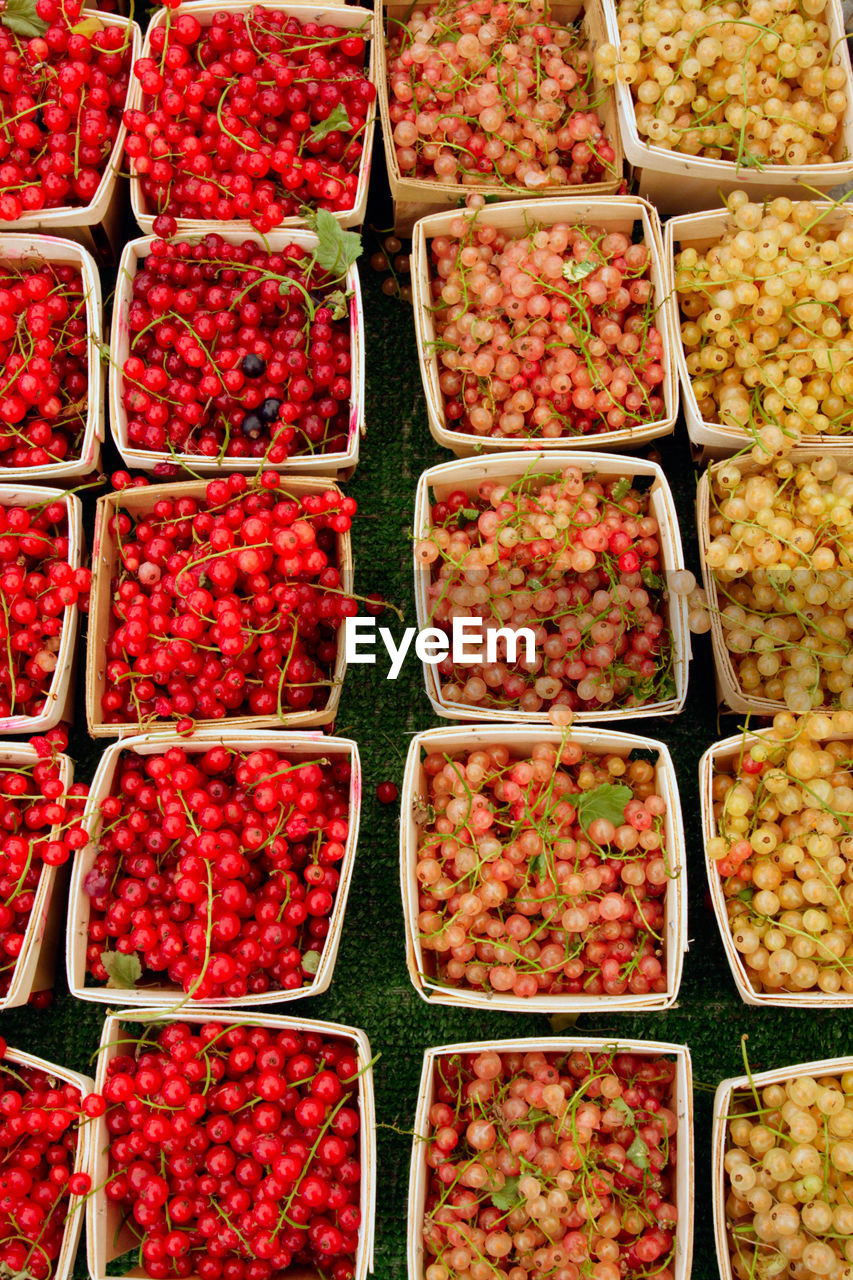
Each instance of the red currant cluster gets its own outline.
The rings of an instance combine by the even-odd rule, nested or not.
[[[352,387],[351,333],[346,294],[317,266],[308,249],[294,243],[272,254],[250,241],[236,246],[211,233],[200,243],[155,241],[134,279],[128,322],[133,337],[123,369],[123,403],[129,414],[127,431],[129,444],[149,450],[191,454],[217,459],[261,459],[275,466],[293,455],[344,451],[348,440]]]
[[[72,853],[87,843],[86,832],[80,824],[88,788],[84,783],[68,785],[60,752],[67,744],[67,731],[59,727],[43,737],[30,740],[40,759],[31,764],[6,764],[0,771],[0,995],[8,992],[17,961],[23,949],[26,931],[34,905],[43,867],[57,867],[67,862]]]
[[[119,561],[111,589],[111,619],[102,709],[107,724],[132,722],[143,725],[156,718],[220,720],[229,715],[281,716],[286,710],[301,711],[326,705],[338,652],[338,631],[343,617],[357,614],[357,602],[344,591],[337,550],[338,536],[348,531],[357,504],[334,488],[294,497],[279,488],[279,474],[264,471],[253,483],[241,474],[210,482],[199,496],[168,497],[154,489],[149,510],[141,514],[118,509],[108,522],[108,532],[118,541]]]
[[[150,34],[150,57],[139,60],[133,68],[144,96],[142,108],[124,113],[129,134],[126,149],[149,211],[198,220],[249,219],[257,231],[268,232],[305,205],[336,211],[350,210],[355,205],[367,120],[377,93],[364,71],[366,43],[362,33],[329,23],[301,22],[279,10],[256,8],[247,13],[217,12],[205,29],[193,14],[183,13],[166,25],[153,25]]]
[[[91,574],[88,569],[72,567],[69,560],[68,511],[64,500],[32,506],[0,506],[0,697],[0,716],[7,718],[20,715],[35,716],[43,712],[56,667],[66,609],[75,605],[85,612],[88,608]]]
[[[4,266],[0,272],[0,466],[14,468],[49,466],[79,455],[88,412],[88,358],[86,300],[81,272],[71,265],[44,262],[38,266]]]
[[[104,1092],[108,1105],[105,1121],[110,1137],[110,1178],[105,1189],[108,1199],[122,1207],[128,1225],[140,1240],[142,1265],[154,1280],[195,1275],[201,1280],[272,1280],[292,1268],[338,1280],[352,1280],[361,1218],[360,1116],[357,1092],[359,1062],[353,1043],[308,1032],[211,1022],[193,1026],[178,1021],[140,1038],[135,1052],[123,1052],[109,1061]]]
[[[38,17],[48,25],[43,35],[25,38],[0,24],[0,117],[7,122],[0,136],[0,220],[13,221],[43,209],[90,204],[95,196],[118,135],[130,80],[130,27],[105,23],[90,34],[77,29],[82,11],[82,0],[35,0]]]
[[[0,1040],[0,1177],[0,1266],[5,1274],[31,1277],[35,1280],[48,1280],[53,1275],[71,1213],[80,1213],[80,1204],[72,1205],[72,1198],[86,1196],[92,1187],[89,1174],[73,1171],[80,1139],[80,1126],[87,1121],[79,1089],[73,1084],[54,1079],[43,1070],[10,1061],[4,1041]]]
[[[336,865],[343,860],[349,828],[349,760],[301,760],[268,748],[248,751],[216,746],[193,757],[177,746],[153,755],[123,754],[111,792],[101,803],[102,828],[95,862],[83,881],[91,902],[87,970],[99,982],[110,976],[102,960],[107,949],[140,957],[143,980],[161,985],[160,973],[198,999],[235,1000],[247,994],[298,990],[316,974],[341,877]]]

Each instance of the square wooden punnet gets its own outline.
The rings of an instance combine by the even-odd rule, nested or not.
[[[677,1068],[670,1108],[677,1114],[677,1157],[674,1194],[678,1215],[674,1264],[674,1280],[689,1280],[691,1271],[694,1211],[693,1195],[694,1186],[692,1070],[689,1049],[685,1046],[663,1042],[550,1036],[490,1041],[466,1042],[430,1048],[425,1052],[416,1112],[410,1169],[408,1212],[408,1280],[421,1280],[424,1274],[425,1251],[421,1240],[428,1181],[426,1156],[430,1109],[434,1094],[434,1068],[439,1057],[490,1051],[505,1053],[556,1052],[568,1054],[578,1050],[593,1053],[616,1051],[653,1058],[664,1056],[675,1059]]]
[[[408,973],[417,993],[429,1004],[524,1013],[558,1014],[603,1011],[636,1011],[671,1008],[678,995],[687,940],[686,850],[680,802],[674,765],[667,747],[657,740],[611,731],[582,727],[562,731],[553,727],[497,725],[483,726],[447,726],[416,734],[410,742],[401,794],[400,865]],[[418,813],[427,800],[427,779],[422,765],[425,755],[433,752],[454,755],[500,743],[508,748],[512,759],[526,759],[535,745],[548,742],[558,748],[566,740],[578,743],[595,755],[614,754],[626,757],[634,750],[657,753],[656,785],[667,804],[664,826],[667,861],[672,873],[666,888],[664,937],[667,990],[661,994],[609,996],[605,995],[543,994],[527,998],[490,990],[481,991],[439,984],[430,974],[429,953],[421,948],[417,923],[419,886],[416,875],[419,841]]]
[[[113,1057],[130,1051],[127,1029],[121,1024],[138,1024],[140,1033],[153,1025],[165,1025],[177,1021],[198,1025],[211,1021],[221,1025],[260,1026],[275,1032],[286,1029],[319,1034],[326,1038],[348,1041],[356,1048],[359,1067],[358,1102],[361,1120],[359,1142],[361,1222],[354,1280],[363,1280],[373,1269],[376,1184],[375,1118],[371,1048],[365,1032],[349,1026],[306,1019],[286,1018],[262,1013],[252,1016],[234,1015],[220,1010],[188,1011],[184,1008],[172,1018],[165,1012],[158,1019],[137,1009],[126,1009],[108,1014],[104,1022],[95,1085],[97,1091],[102,1092],[107,1076],[107,1064]],[[88,1198],[86,1206],[87,1261],[91,1280],[108,1280],[108,1266],[115,1259],[138,1246],[139,1241],[123,1222],[121,1206],[106,1198],[103,1188],[109,1173],[109,1136],[104,1116],[92,1121],[92,1164],[93,1186],[98,1189]],[[139,1280],[147,1275],[143,1267],[133,1266],[123,1276]]]
[[[519,454],[502,453],[444,463],[420,474],[415,501],[414,542],[428,536],[431,505],[458,490],[475,496],[478,486],[486,480],[511,484],[527,477],[535,486],[539,481],[554,477],[567,468],[578,467],[582,472],[650,481],[650,511],[659,524],[660,557],[664,576],[683,568],[684,560],[677,516],[670,486],[660,465],[643,459],[587,452],[532,452]],[[673,653],[673,673],[676,690],[673,697],[643,706],[576,712],[574,724],[607,723],[676,714],[682,710],[687,696],[688,665],[691,654],[686,597],[670,592],[666,605]],[[423,663],[426,692],[436,714],[446,719],[550,725],[546,711],[527,712],[511,707],[506,709],[449,701],[443,693],[436,666]],[[414,560],[415,596],[418,628],[422,630],[431,625],[428,591],[432,566],[422,567]]]
[[[462,458],[484,452],[545,450],[633,449],[673,432],[678,411],[678,385],[675,353],[678,342],[674,327],[671,303],[672,286],[667,261],[663,251],[663,234],[657,210],[644,201],[632,196],[610,196],[593,199],[580,195],[555,199],[523,200],[487,205],[474,215],[463,210],[431,214],[420,219],[414,226],[412,250],[412,285],[417,346],[431,435],[436,442]],[[440,372],[430,286],[433,275],[429,253],[431,239],[448,234],[451,225],[457,217],[520,235],[533,226],[550,227],[558,223],[602,227],[609,232],[623,232],[630,238],[636,224],[642,228],[642,240],[650,253],[650,274],[655,302],[654,323],[663,338],[665,377],[660,389],[665,403],[663,415],[655,421],[589,435],[552,438],[524,435],[500,437],[455,430],[448,425],[439,380]]]
[[[97,500],[92,560],[92,581],[86,675],[86,702],[89,731],[93,737],[126,737],[147,730],[174,731],[175,721],[155,720],[145,726],[137,722],[107,723],[103,716],[101,700],[106,688],[106,646],[111,622],[112,580],[118,565],[118,547],[115,535],[109,528],[110,519],[121,509],[135,516],[150,510],[161,499],[204,498],[209,481],[191,481],[167,485],[132,488],[102,496]],[[346,667],[343,626],[338,631],[337,656],[330,678],[329,696],[326,705],[304,711],[288,711],[281,716],[236,716],[215,721],[197,720],[197,728],[233,732],[249,729],[306,728],[331,723],[337,711]],[[283,475],[277,494],[297,496],[338,488],[334,482],[323,477]],[[349,531],[337,535],[337,566],[341,575],[341,590],[346,594],[353,590],[353,565],[351,535]]]
[[[214,1001],[190,1000],[190,1007],[212,1010],[222,1007],[254,1008],[321,994],[330,985],[341,940],[346,906],[358,840],[362,782],[359,752],[355,742],[314,732],[299,733],[251,731],[234,732],[208,729],[187,737],[162,733],[126,738],[109,746],[103,754],[91,786],[82,822],[91,842],[76,854],[70,888],[66,955],[69,990],[77,998],[110,1005],[115,1003],[116,991],[104,985],[87,985],[86,953],[91,903],[83,885],[97,855],[101,803],[112,791],[121,756],[130,752],[143,756],[163,753],[177,745],[189,755],[202,754],[217,744],[245,752],[270,749],[304,762],[321,757],[350,760],[349,829],[343,858],[339,864],[340,879],[318,968],[311,980],[297,990],[277,990]],[[160,986],[152,984],[121,992],[127,1005],[168,1010],[185,997],[181,989],[173,984]]]

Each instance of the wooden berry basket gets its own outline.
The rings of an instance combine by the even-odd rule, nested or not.
[[[474,494],[479,484],[487,480],[511,483],[525,477],[552,477],[568,467],[578,467],[584,472],[650,481],[650,511],[660,525],[661,556],[667,574],[685,567],[678,522],[671,490],[661,467],[644,459],[588,452],[535,452],[524,454],[494,454],[477,459],[463,459],[435,466],[421,474],[415,496],[414,541],[426,537],[430,526],[430,511],[433,501],[443,499],[456,489]],[[609,722],[678,714],[683,708],[687,693],[688,670],[691,650],[685,597],[670,593],[668,604],[676,694],[672,698],[638,707],[575,713],[574,724]],[[550,725],[546,712],[524,712],[516,708],[503,709],[448,701],[442,692],[436,666],[424,664],[426,692],[436,714],[446,719]],[[414,562],[417,626],[421,630],[431,625],[428,595],[431,573]]]
[[[418,179],[404,176],[399,167],[393,142],[390,109],[386,32],[388,20],[405,21],[414,7],[406,0],[374,0],[377,55],[377,87],[387,172],[394,206],[394,227],[398,233],[407,236],[418,218],[462,205],[467,194],[482,194],[489,200],[531,199],[532,192],[518,191],[499,183],[476,185],[451,184],[434,179]],[[623,150],[613,89],[605,87],[595,73],[594,84],[599,116],[615,153],[612,176],[605,181],[578,186],[554,187],[543,192],[543,200],[548,201],[561,196],[577,196],[581,190],[586,198],[593,199],[618,192],[623,176]],[[609,39],[602,0],[553,0],[549,8],[553,19],[565,23],[572,23],[582,14],[582,30],[592,49]]]
[[[675,768],[668,749],[661,741],[612,731],[582,728],[567,729],[509,726],[446,727],[418,733],[410,741],[401,793],[400,867],[408,972],[414,988],[426,1003],[506,1012],[554,1014],[613,1011],[661,1010],[672,1007],[678,995],[687,940],[686,848]],[[616,754],[626,758],[635,750],[657,752],[656,784],[667,805],[664,825],[667,859],[673,870],[666,889],[666,920],[665,924],[667,991],[661,994],[610,996],[606,995],[541,995],[528,998],[492,991],[480,992],[441,985],[429,976],[427,956],[420,944],[417,925],[419,887],[415,872],[419,841],[418,808],[427,802],[427,781],[422,758],[431,751],[449,754],[484,748],[497,742],[508,748],[512,759],[527,758],[535,745],[548,742],[558,748],[569,738],[595,755]]]
[[[727,457],[750,447],[755,443],[753,435],[744,429],[702,418],[687,367],[685,350],[680,336],[681,328],[678,299],[674,286],[676,254],[687,247],[704,251],[718,242],[722,234],[731,224],[731,215],[724,209],[672,217],[665,225],[664,247],[671,285],[673,351],[682,390],[684,414],[695,459],[702,462]],[[839,435],[818,434],[803,437],[801,444],[793,447],[793,454],[809,448],[847,456],[853,446],[853,432]],[[846,205],[817,200],[814,205],[832,227],[849,220],[850,215]],[[752,190],[750,198],[757,201],[764,198],[763,194]],[[798,194],[801,199],[808,199],[809,191],[800,189]],[[768,199],[779,193],[767,192]]]
[[[104,495],[97,500],[92,558],[92,590],[86,662],[86,702],[89,733],[96,738],[137,736],[143,731],[174,731],[174,721],[155,720],[144,726],[137,722],[107,723],[102,714],[101,698],[106,689],[106,651],[112,602],[111,583],[118,561],[118,543],[108,527],[111,518],[119,508],[135,516],[152,508],[161,498],[178,499],[183,497],[204,498],[208,481],[191,481],[160,486],[147,486]],[[285,713],[280,720],[277,716],[237,716],[220,721],[196,720],[196,731],[207,728],[231,732],[261,729],[302,729],[331,723],[336,715],[346,668],[343,626],[339,631],[337,657],[331,674],[328,701],[323,707]],[[284,476],[278,493],[299,496],[310,493],[319,493],[338,486],[322,477]],[[350,531],[337,535],[337,558],[342,590],[349,593],[353,587],[353,563]]]
[[[11,734],[40,734],[56,726],[60,721],[72,719],[74,689],[73,674],[75,665],[78,627],[78,605],[65,607],[55,671],[48,691],[44,710],[36,715],[13,715],[0,719],[0,736]],[[61,501],[66,506],[69,545],[68,562],[74,569],[81,568],[83,553],[82,505],[79,498],[63,490],[32,485],[21,488],[13,485],[0,485],[0,506],[31,506]]]
[[[280,5],[271,0],[228,0],[224,6],[195,0],[195,2],[170,9],[156,8],[146,32],[141,54],[143,58],[151,57],[150,41],[152,32],[186,11],[192,13],[203,27],[209,26],[213,17],[224,9],[232,13],[248,13],[258,8],[274,10],[297,18],[302,22],[333,23],[342,29],[355,31],[364,28],[369,51],[366,69],[369,80],[377,84],[377,42],[373,37],[373,16],[369,9],[351,6],[336,0],[330,4],[297,3]],[[359,181],[353,208],[332,213],[342,227],[356,227],[363,223],[366,210],[376,116],[376,99],[367,116],[362,157],[359,170]],[[152,235],[155,215],[147,206],[139,177],[134,174],[131,161],[130,196],[133,215],[144,235]],[[253,228],[248,220],[238,219],[225,223],[214,221],[207,222],[177,217],[177,236],[190,232],[221,231],[252,232]],[[128,101],[128,109],[141,109],[145,96],[138,81],[133,81]],[[277,231],[305,225],[303,217],[294,216],[284,219]]]
[[[14,1067],[24,1067],[42,1072],[64,1084],[70,1084],[80,1090],[81,1099],[93,1091],[94,1085],[91,1078],[25,1052],[9,1047],[6,1051],[3,1061]],[[69,1280],[73,1274],[75,1260],[84,1218],[83,1197],[75,1197],[76,1207],[67,1217],[60,1251],[51,1271],[51,1280]],[[90,1120],[78,1130],[77,1146],[72,1173],[90,1173],[93,1153],[92,1135],[94,1123]]]
[[[96,1091],[103,1091],[108,1063],[113,1057],[129,1051],[129,1042],[121,1023],[139,1024],[140,1033],[153,1024],[165,1025],[176,1021],[198,1025],[213,1021],[225,1026],[259,1026],[274,1032],[285,1030],[314,1033],[351,1042],[356,1049],[359,1068],[358,1102],[361,1120],[359,1159],[362,1169],[360,1192],[361,1225],[353,1280],[363,1280],[374,1268],[373,1255],[377,1174],[372,1054],[367,1036],[360,1029],[336,1023],[263,1014],[252,1016],[240,1016],[221,1011],[186,1011],[158,1016],[135,1009],[124,1009],[106,1016],[102,1033],[95,1084]],[[96,1190],[89,1196],[86,1206],[86,1236],[88,1269],[91,1280],[108,1280],[112,1273],[108,1265],[125,1252],[137,1249],[139,1241],[124,1223],[120,1206],[106,1197],[103,1189],[109,1173],[109,1136],[103,1115],[92,1122],[92,1181]],[[135,1266],[122,1273],[124,1277],[146,1277],[144,1268]]]
[[[14,967],[9,988],[5,995],[0,997],[0,1012],[26,1004],[34,991],[44,990],[53,986],[59,942],[64,930],[64,890],[67,884],[69,867],[43,864],[24,936],[24,942]],[[29,743],[0,742],[0,771],[35,765],[41,758]],[[66,793],[74,781],[74,764],[69,756],[61,754],[57,757],[62,788]],[[58,839],[58,828],[53,827],[48,838]]]
[[[674,1280],[690,1280],[693,1246],[694,1198],[693,1104],[691,1056],[688,1046],[662,1042],[582,1037],[543,1036],[528,1038],[455,1043],[427,1049],[425,1053],[415,1118],[409,1183],[407,1256],[409,1277],[423,1277],[426,1263],[422,1237],[428,1179],[426,1160],[426,1141],[429,1135],[429,1111],[434,1099],[434,1070],[437,1059],[444,1056],[492,1051],[499,1053],[561,1052],[587,1051],[594,1054],[614,1050],[651,1058],[664,1055],[676,1059],[676,1077],[669,1105],[678,1117],[677,1136],[678,1153],[673,1198],[678,1211],[675,1257],[672,1268]]]
[[[795,166],[772,164],[759,168],[738,167],[734,161],[716,160],[681,153],[648,143],[640,138],[630,86],[616,79],[615,91],[620,131],[626,158],[633,168],[640,195],[652,202],[663,216],[686,213],[709,208],[722,196],[741,186],[750,192],[750,198],[758,201],[784,195],[794,198],[807,198],[816,191],[825,192],[853,180],[853,75],[846,47],[845,23],[841,0],[826,0],[825,20],[830,29],[833,65],[841,66],[845,72],[847,103],[841,134],[832,163]],[[604,39],[618,47],[620,40],[616,0],[602,0],[607,31]]]
[[[726,1150],[727,1121],[736,1095],[745,1092],[750,1093],[753,1085],[759,1092],[767,1086],[786,1083],[791,1080],[806,1076],[837,1076],[853,1070],[853,1057],[845,1057],[804,1063],[762,1072],[722,1080],[716,1089],[713,1107],[712,1150],[712,1193],[714,1228],[717,1258],[721,1280],[737,1280],[732,1267],[727,1239],[725,1203],[726,1199],[724,1161]]]
[[[104,438],[104,384],[101,359],[102,319],[102,295],[97,265],[89,252],[76,242],[48,235],[0,234],[0,263],[17,268],[45,263],[74,266],[80,273],[85,295],[88,372],[87,412],[84,432],[77,456],[64,461],[56,461],[45,465],[20,468],[0,466],[0,479],[11,483],[47,480],[54,484],[68,483],[92,473],[99,466],[101,445]]]
[[[127,434],[128,415],[122,398],[123,366],[129,354],[131,337],[127,315],[133,292],[133,281],[141,260],[147,257],[155,237],[143,237],[128,242],[124,247],[119,266],[110,340],[109,368],[109,395],[112,435],[127,467],[151,472],[163,464],[176,464],[187,472],[208,476],[233,472],[256,473],[261,467],[299,474],[319,474],[340,479],[350,477],[358,460],[361,437],[365,433],[364,410],[365,361],[364,318],[358,270],[354,265],[347,273],[345,285],[350,294],[349,307],[351,371],[352,390],[347,444],[345,450],[293,457],[278,465],[256,458],[211,458],[196,454],[147,450],[130,443]],[[227,227],[216,232],[226,243],[238,245],[249,241],[274,253],[293,243],[312,250],[318,242],[317,236],[305,230],[269,234],[263,237],[256,232],[235,231]],[[203,238],[203,233],[197,231],[188,237],[194,244]]]
[[[662,392],[665,403],[664,416],[655,422],[584,436],[549,439],[528,436],[498,437],[454,430],[448,426],[439,382],[440,366],[435,345],[429,243],[434,237],[446,235],[459,211],[432,214],[416,222],[413,234],[412,257],[412,284],[417,346],[431,434],[437,443],[463,458],[487,451],[565,450],[574,448],[631,449],[673,432],[678,411],[678,397],[674,355],[677,339],[669,299],[672,287],[663,250],[663,235],[657,211],[645,201],[630,196],[593,199],[577,196],[558,199],[529,200],[486,206],[476,214],[476,223],[523,234],[531,225],[552,226],[557,223],[593,225],[630,236],[636,223],[642,226],[642,239],[651,254],[651,276],[656,307],[655,324],[662,336],[666,355]],[[473,220],[474,214],[465,213],[467,220]]]
[[[341,876],[318,969],[312,979],[297,990],[273,990],[232,1000],[192,1000],[192,1008],[213,1008],[224,1003],[241,1008],[252,1008],[322,994],[331,982],[341,938],[358,837],[362,783],[358,746],[354,741],[316,733],[256,732],[231,733],[206,729],[187,738],[176,734],[151,734],[125,739],[108,747],[101,758],[91,786],[82,822],[91,842],[76,855],[70,888],[66,956],[69,991],[77,998],[104,1004],[115,1004],[116,991],[105,986],[87,985],[86,962],[90,902],[83,883],[97,856],[101,801],[111,794],[121,754],[130,753],[147,756],[178,746],[190,755],[198,755],[219,744],[239,751],[272,750],[303,760],[316,760],[318,756],[349,761],[352,767],[349,791],[349,831],[339,872]],[[168,1010],[184,997],[181,989],[173,984],[144,986],[122,991],[121,998],[129,1005]]]
[[[91,203],[84,206],[66,206],[29,212],[19,219],[2,223],[2,232],[21,231],[31,236],[37,232],[64,237],[80,243],[91,253],[102,258],[115,258],[122,241],[122,226],[124,209],[123,186],[119,181],[126,134],[125,123],[120,122],[113,150],[105,166],[100,184]],[[100,12],[95,7],[82,10],[81,20],[93,20],[127,29],[131,51],[131,66],[141,56],[142,34],[137,23],[121,14]],[[130,107],[133,94],[132,78],[125,106]]]
[[[705,852],[705,866],[712,904],[729,966],[740,997],[746,1005],[769,1008],[829,1008],[850,1009],[853,1005],[853,994],[841,991],[829,995],[819,990],[798,992],[794,991],[762,992],[757,990],[750,978],[740,952],[735,947],[729,922],[721,877]],[[704,752],[699,763],[700,804],[703,839],[706,850],[709,842],[717,833],[713,810],[713,776],[719,764],[737,759],[752,744],[767,736],[767,731],[760,729],[737,734],[715,743]],[[832,734],[832,740],[850,740],[853,734],[839,731]]]
[[[707,597],[711,626],[711,639],[718,704],[722,711],[771,718],[779,712],[788,710],[784,702],[746,694],[740,686],[730,654],[726,647],[720,613],[721,609],[716,576],[705,560],[710,541],[710,506],[711,496],[710,477],[725,464],[724,460],[711,465],[700,477],[696,498],[696,517],[702,578]],[[761,466],[748,458],[737,459],[737,465],[743,476],[749,476],[762,471]],[[797,451],[796,462],[810,462],[824,455],[823,450],[803,449]]]

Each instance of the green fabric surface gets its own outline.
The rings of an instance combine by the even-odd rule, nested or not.
[[[429,1046],[454,1041],[552,1034],[548,1018],[428,1007],[417,995],[407,979],[398,867],[398,811],[376,801],[375,785],[386,778],[400,783],[410,734],[437,724],[424,692],[420,666],[412,651],[397,682],[385,680],[386,662],[349,669],[336,730],[359,741],[365,781],[359,846],[339,954],[331,988],[321,997],[277,1007],[275,1012],[351,1023],[365,1029],[378,1060],[374,1072],[378,1122],[378,1181],[375,1275],[381,1280],[406,1276],[406,1207],[412,1124],[423,1052]],[[666,741],[676,761],[687,835],[690,946],[677,1008],[664,1013],[583,1015],[576,1032],[687,1043],[695,1072],[696,1221],[693,1277],[704,1280],[717,1276],[710,1199],[710,1138],[713,1090],[723,1077],[741,1073],[740,1036],[746,1031],[754,1070],[853,1053],[850,1012],[750,1009],[741,1003],[730,975],[706,895],[696,767],[702,751],[721,733],[715,706],[710,642],[696,637],[686,711],[673,720],[625,722],[624,727]],[[415,487],[420,470],[450,458],[431,441],[419,376],[411,308],[383,294],[364,257],[362,270],[367,332],[367,431],[357,472],[345,488],[360,502],[353,533],[357,591],[378,590],[404,610],[407,625],[414,624],[411,530]],[[10,1044],[76,1069],[90,1072],[104,1014],[100,1005],[71,1000],[59,972],[54,1007],[42,1013],[25,1007],[2,1015],[0,1030]],[[662,443],[660,453],[676,494],[688,565],[697,569],[692,502],[695,482],[683,421],[674,439]],[[86,736],[81,661],[78,676],[77,724],[71,750],[78,763],[78,777],[89,781],[101,749]],[[402,625],[386,613],[381,621],[398,633]],[[76,1274],[87,1274],[81,1249]],[[85,499],[91,538],[92,499]],[[107,450],[107,469],[119,461]]]

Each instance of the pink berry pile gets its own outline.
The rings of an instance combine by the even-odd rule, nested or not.
[[[87,1121],[86,1103],[98,1095],[89,1095],[84,1101],[77,1086],[55,1079],[42,1070],[10,1061],[4,1041],[0,1041],[0,1228],[0,1263],[5,1273],[28,1276],[35,1280],[49,1280],[54,1274],[70,1215],[82,1213],[82,1200],[92,1188],[89,1173],[73,1171],[82,1127]]]
[[[423,760],[428,783],[426,820],[420,828],[416,870],[419,887],[418,937],[440,984],[468,990],[506,992],[515,996],[574,994],[617,996],[666,992],[665,895],[671,874],[662,827],[667,802],[656,790],[654,768],[646,759],[627,762],[618,755],[593,756],[570,739],[561,746],[542,742],[527,758],[511,758],[507,746],[496,744],[447,757],[434,751]]]
[[[56,668],[66,610],[74,605],[87,612],[91,579],[90,569],[74,568],[68,563],[69,549],[67,506],[63,500],[31,506],[0,506],[0,717],[35,716],[44,711]]]
[[[352,389],[351,334],[348,299],[337,278],[321,269],[308,249],[294,243],[272,254],[251,241],[235,246],[211,233],[200,242],[155,240],[133,279],[133,297],[127,317],[131,334],[130,351],[123,367],[123,403],[128,415],[127,438],[132,447],[219,459],[257,459],[273,466],[292,456],[345,450],[348,438]]]
[[[434,1101],[429,1111],[425,1156],[430,1178],[422,1230],[427,1280],[461,1280],[473,1265],[512,1277],[590,1277],[596,1280],[673,1280],[678,1213],[675,1184],[678,1123],[672,1096],[677,1065],[668,1058],[611,1051],[596,1053],[578,1049],[572,1052],[485,1052],[438,1056],[434,1073]]]
[[[455,666],[451,652],[436,665],[443,700],[468,706],[547,713],[556,724],[568,724],[574,712],[636,707],[673,696],[672,649],[667,617],[658,521],[651,513],[649,492],[632,487],[630,479],[585,473],[578,467],[569,467],[557,474],[504,483],[484,481],[471,493],[458,489],[431,506],[431,526],[415,545],[415,560],[430,576],[427,599],[430,624],[451,633],[453,616],[481,618],[484,635],[479,661]],[[506,637],[496,638],[498,662],[486,662],[485,632],[490,629],[530,627],[536,642],[530,659],[520,644],[514,662],[507,661]]]
[[[46,262],[0,266],[0,463],[0,467],[12,468],[47,467],[79,457],[88,411],[88,356],[86,300],[81,273],[71,265]]]
[[[415,7],[404,20],[389,19],[386,43],[391,121],[396,160],[403,177],[436,180],[449,185],[503,187],[508,192],[530,192],[600,182],[613,175],[615,152],[599,118],[590,52],[578,25],[564,25],[551,15],[547,0],[519,4],[498,0],[441,0]]]
[[[88,841],[80,821],[89,787],[78,782],[67,789],[63,781],[59,751],[67,745],[67,732],[59,727],[43,737],[30,740],[40,757],[34,764],[0,765],[0,995],[8,992],[16,964],[21,955],[43,868],[61,866]]]
[[[12,221],[58,207],[89,205],[95,196],[116,141],[127,96],[130,74],[130,29],[105,19],[98,31],[76,30],[83,7],[80,0],[36,0],[35,11],[46,27],[45,34],[26,38],[0,23],[0,119],[5,123],[0,133],[0,221]]]
[[[429,241],[433,273],[430,289],[444,411],[449,427],[481,437],[553,439],[596,434],[656,421],[665,413],[661,385],[665,377],[663,339],[656,326],[649,251],[643,243],[632,244],[628,235],[598,227],[558,223],[549,227],[533,225],[516,234],[460,216],[445,234]]]
[[[100,806],[101,830],[96,858],[82,885],[92,906],[88,929],[87,970],[96,981],[108,980],[114,953],[139,958],[139,984],[181,987],[196,999],[234,1000],[249,994],[296,990],[310,981],[317,970],[336,897],[349,826],[350,762],[292,758],[274,749],[234,750],[222,745],[192,756],[178,747],[147,756],[122,754],[114,784]]]
[[[247,218],[259,232],[270,231],[305,205],[339,212],[355,205],[367,120],[377,92],[365,73],[366,42],[362,31],[289,17],[280,10],[257,7],[246,13],[218,11],[204,29],[194,14],[184,13],[150,31],[151,57],[138,60],[133,69],[144,95],[142,108],[124,113],[129,135],[125,147],[149,211],[174,217],[224,221]]]
[[[155,1280],[194,1276],[202,1280],[274,1280],[288,1273],[321,1274],[331,1280],[352,1280],[361,1222],[360,1111],[358,1097],[359,1060],[352,1042],[337,1037],[210,1021],[197,1026],[179,1022],[152,1029],[109,1061],[105,1086],[110,1175],[105,1190],[139,1240],[144,1271]]]
[[[268,717],[327,704],[338,650],[338,633],[343,617],[357,614],[357,602],[343,591],[337,559],[337,536],[348,531],[357,505],[335,488],[293,497],[280,488],[280,475],[265,471],[252,482],[240,474],[210,482],[200,497],[152,495],[150,509],[141,513],[119,509],[109,520],[108,534],[118,542],[118,561],[111,587],[110,628],[106,646],[106,689],[101,698],[106,724],[135,723],[141,727],[156,719],[174,719],[180,723],[247,715]]]

